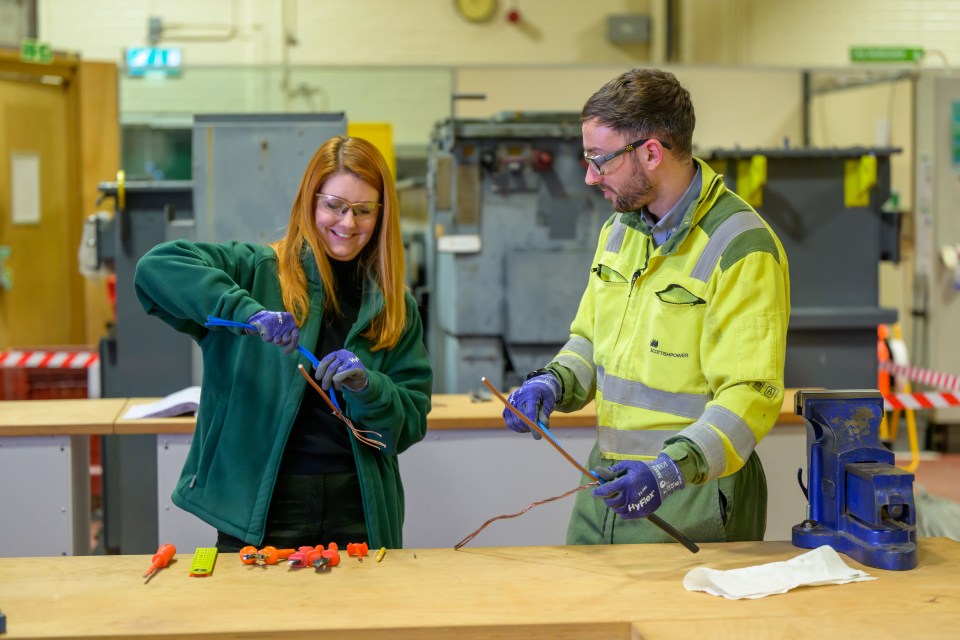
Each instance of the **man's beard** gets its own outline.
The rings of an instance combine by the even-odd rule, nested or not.
[[[623,186],[617,193],[614,205],[615,210],[621,212],[634,211],[639,209],[643,206],[649,204],[653,199],[654,188],[651,182],[644,173],[637,171]]]

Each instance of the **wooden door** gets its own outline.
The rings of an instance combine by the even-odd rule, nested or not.
[[[10,276],[10,287],[0,289],[0,348],[72,345],[89,345],[93,342],[85,320],[90,311],[77,259],[83,220],[96,209],[90,200],[96,191],[96,180],[109,180],[118,167],[117,132],[110,133],[105,145],[112,174],[100,166],[84,167],[84,163],[102,164],[102,154],[94,153],[92,160],[81,153],[84,134],[82,102],[98,99],[80,92],[80,61],[74,56],[56,56],[53,65],[21,63],[15,56],[17,52],[0,52],[0,244],[10,248],[6,263]],[[113,130],[118,129],[116,117],[116,74],[108,75],[105,110],[113,117]],[[99,141],[87,141],[88,146]]]

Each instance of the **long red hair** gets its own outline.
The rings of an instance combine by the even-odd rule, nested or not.
[[[304,243],[309,245],[315,257],[325,292],[323,313],[340,313],[340,307],[329,259],[321,243],[315,220],[316,195],[326,180],[335,174],[345,172],[355,175],[380,193],[382,209],[373,235],[360,255],[361,264],[372,272],[375,281],[383,296],[384,306],[363,336],[373,344],[372,350],[388,349],[396,345],[405,327],[406,315],[405,293],[406,287],[405,260],[400,228],[398,201],[394,182],[384,157],[373,144],[361,138],[337,136],[324,143],[313,156],[304,173],[292,209],[286,236],[271,245],[278,255],[278,274],[285,308],[291,312],[301,326],[306,322],[310,308],[306,277],[301,260]]]

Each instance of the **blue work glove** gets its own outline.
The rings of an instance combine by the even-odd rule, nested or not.
[[[637,461],[627,460],[621,461],[608,468],[597,467],[594,472],[607,482],[594,489],[593,495],[603,500],[609,508],[625,519],[643,518],[653,514],[667,497],[685,487],[685,480],[677,465],[665,453],[661,453],[655,461]]]
[[[288,312],[268,311],[264,310],[255,314],[247,320],[247,324],[254,326],[264,342],[270,342],[283,348],[284,353],[291,354],[297,347],[299,339],[299,332],[292,314]]]
[[[368,380],[365,368],[358,357],[348,350],[342,349],[330,353],[321,360],[317,368],[314,376],[320,383],[321,388],[328,391],[332,383],[336,390],[340,390],[342,386],[346,386],[350,391],[359,392],[366,388],[368,384]]]
[[[510,394],[508,402],[516,408],[525,416],[532,421],[547,425],[549,416],[553,410],[562,390],[559,381],[552,373],[545,373],[533,377],[525,381],[520,387]],[[522,433],[532,432],[530,428],[508,408],[504,408],[503,417],[507,427],[515,432]],[[533,437],[538,440],[542,437],[532,430]]]

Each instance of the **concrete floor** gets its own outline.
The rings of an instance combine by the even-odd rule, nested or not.
[[[915,473],[915,484],[924,487],[928,494],[948,499],[960,503],[960,453],[942,453],[922,452],[919,465]],[[909,455],[902,459],[898,453],[897,464],[905,464],[909,459]]]

